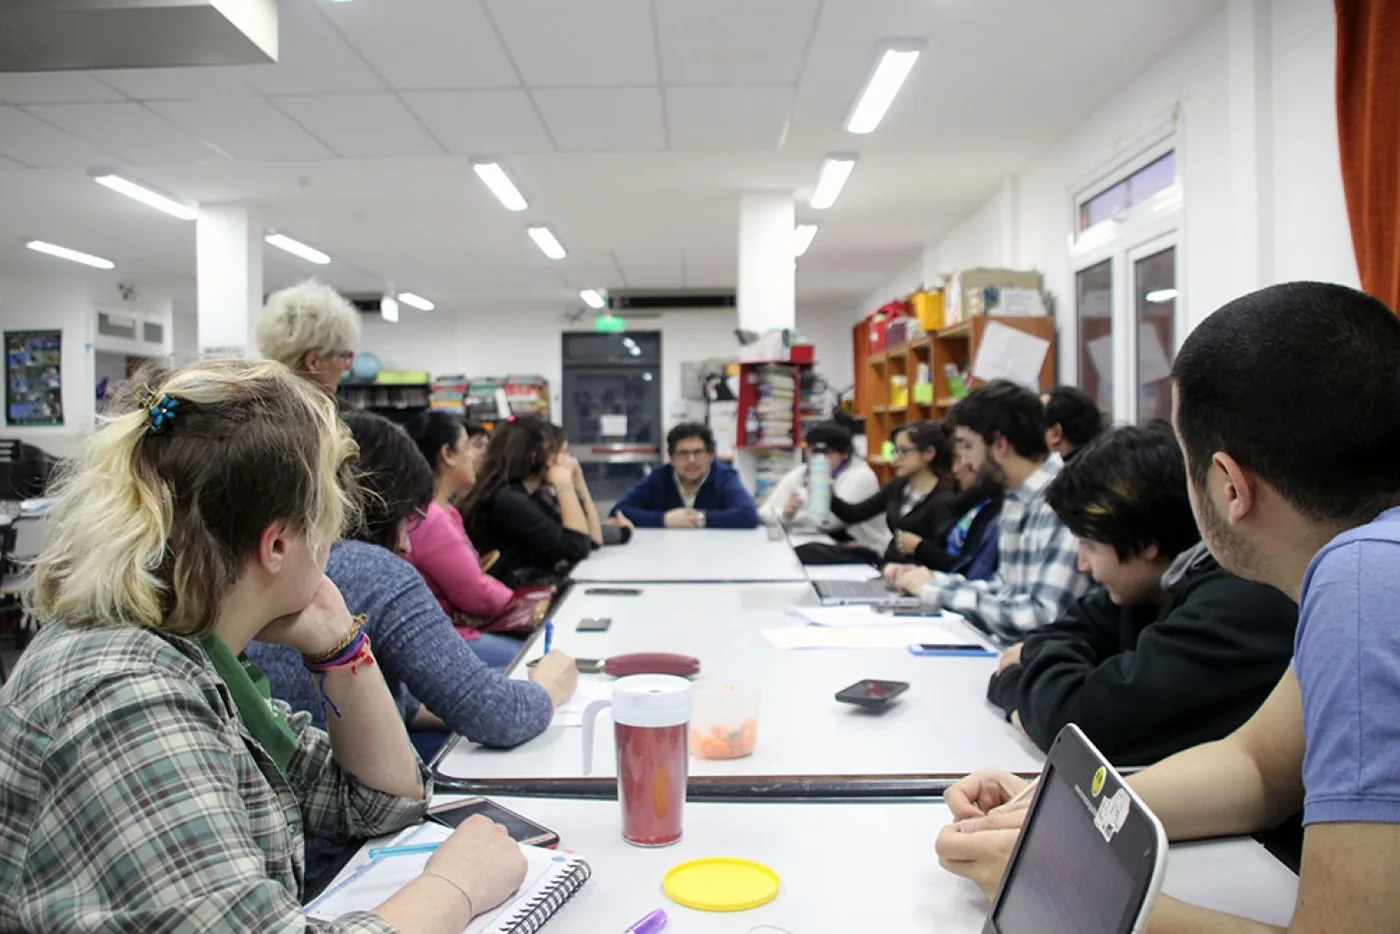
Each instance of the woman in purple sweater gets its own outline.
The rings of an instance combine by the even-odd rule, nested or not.
[[[362,411],[343,416],[359,447],[360,483],[365,492],[363,516],[351,539],[333,545],[326,572],[340,590],[351,612],[369,617],[363,628],[369,634],[383,678],[398,697],[407,723],[416,730],[449,730],[471,741],[494,747],[512,747],[539,735],[550,723],[554,707],[571,698],[578,679],[574,661],[556,650],[531,669],[530,681],[512,680],[485,665],[463,640],[418,572],[400,555],[410,550],[409,533],[432,499],[432,478],[426,463],[405,433],[386,419]],[[324,726],[329,713],[313,680],[307,677],[296,651],[256,642],[247,651],[270,679],[273,694],[297,709],[310,711],[316,724]]]

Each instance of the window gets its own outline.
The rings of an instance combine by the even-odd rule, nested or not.
[[[1080,195],[1074,198],[1070,255],[1074,282],[1078,382],[1115,423],[1138,423],[1171,416],[1170,371],[1179,336],[1185,333],[1177,317],[1184,311],[1178,262],[1181,245],[1182,212],[1177,153],[1171,138],[1159,142],[1104,177],[1084,186]]]
[[[1111,261],[1106,260],[1076,273],[1076,283],[1079,342],[1079,363],[1080,385],[1097,403],[1106,414],[1112,414],[1113,404],[1112,281]]]
[[[1153,196],[1172,186],[1176,180],[1176,155],[1173,149],[1110,187],[1081,202],[1079,209],[1079,231],[1084,231],[1103,221],[1117,218],[1134,206],[1143,204]]]

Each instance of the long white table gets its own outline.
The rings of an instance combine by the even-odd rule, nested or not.
[[[590,861],[593,876],[545,927],[545,932],[621,932],[658,906],[671,918],[665,934],[743,934],[760,925],[773,925],[795,934],[841,934],[887,932],[936,932],[940,934],[978,934],[988,905],[974,885],[940,870],[932,841],[950,818],[942,803],[892,803],[686,804],[684,839],[670,848],[636,848],[622,841],[617,802],[500,798],[502,804],[559,832],[563,846]],[[1175,846],[1170,853],[1165,891],[1184,900],[1274,924],[1287,924],[1296,898],[1297,878],[1252,840],[1243,839]],[[735,856],[764,862],[781,876],[781,894],[769,905],[735,915],[701,912],[670,902],[661,889],[664,873],[679,862],[706,856]],[[344,872],[366,861],[363,848]]]
[[[690,759],[691,775],[768,776],[880,775],[929,774],[956,777],[990,763],[1015,771],[1039,771],[1044,756],[984,701],[986,684],[996,665],[996,658],[915,657],[904,648],[776,650],[761,633],[766,628],[801,624],[788,610],[795,604],[818,604],[809,583],[724,586],[709,584],[642,585],[639,597],[590,595],[588,585],[578,584],[555,614],[555,646],[578,658],[604,658],[628,652],[661,651],[693,655],[702,661],[695,689],[728,683],[758,686],[762,693],[757,747],[753,756],[732,760]],[[486,750],[458,740],[439,760],[437,774],[451,778],[574,778],[582,775],[581,728],[556,725],[532,741],[510,751]],[[885,713],[873,715],[834,700],[835,692],[863,678],[908,681],[912,688]],[[596,738],[593,775],[615,775],[613,732],[606,718]],[[611,629],[604,633],[577,633],[577,622],[586,617],[611,617]],[[613,680],[603,675],[582,675],[580,692],[606,693]],[[526,657],[540,655],[543,641],[536,639]]]
[[[571,577],[580,582],[630,583],[657,582],[725,583],[767,581],[800,581],[805,579],[802,566],[784,540],[771,540],[765,528],[746,530],[698,529],[637,529],[628,545],[601,548],[574,568]]]

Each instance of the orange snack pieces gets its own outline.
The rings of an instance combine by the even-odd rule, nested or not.
[[[752,754],[755,748],[757,739],[757,720],[749,716],[737,728],[720,724],[711,724],[708,730],[696,727],[691,729],[690,746],[691,753],[699,757],[713,759],[731,759],[744,757]]]

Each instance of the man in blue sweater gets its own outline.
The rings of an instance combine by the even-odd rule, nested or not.
[[[757,508],[753,499],[743,486],[736,470],[727,464],[714,460],[715,440],[710,428],[697,423],[682,423],[667,434],[667,446],[670,463],[652,472],[632,486],[613,509],[614,514],[620,513],[638,527],[669,528],[756,528],[759,523]]]

